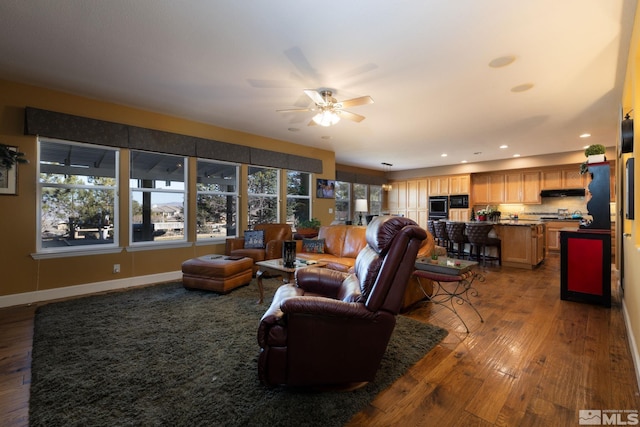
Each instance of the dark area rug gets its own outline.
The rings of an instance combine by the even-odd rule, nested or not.
[[[258,346],[256,336],[259,321],[280,282],[274,279],[265,281],[266,304],[257,306],[258,291],[255,281],[226,295],[186,290],[179,283],[166,283],[148,287],[48,304],[37,311],[35,321],[29,418],[32,426],[284,426],[340,426],[363,409],[380,392],[390,385],[447,335],[446,330],[401,316],[375,380],[359,390],[347,392],[314,392],[281,388],[268,389],[259,383],[257,372]]]

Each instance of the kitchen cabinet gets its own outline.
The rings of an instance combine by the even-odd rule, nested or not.
[[[545,256],[544,252],[545,242],[545,224],[497,224],[493,227],[501,240],[502,248],[502,265],[510,267],[532,269],[543,261]]]
[[[497,204],[505,203],[505,173],[498,173],[496,174],[487,174],[477,175],[473,177],[472,194],[472,199],[471,203],[474,205]]]
[[[585,180],[584,175],[580,174],[579,165],[569,167],[561,168],[547,169],[542,171],[541,188],[544,189],[557,189],[580,188],[585,188]]]
[[[505,203],[516,203],[539,204],[541,203],[540,191],[540,171],[531,171],[529,172],[511,172],[505,174]]]
[[[449,220],[454,221],[461,222],[465,222],[470,220],[471,210],[469,209],[450,209],[449,212]]]
[[[430,196],[445,195],[449,195],[449,176],[442,176],[440,177],[433,177],[429,178],[428,183],[428,195]]]
[[[472,179],[472,183],[471,190],[472,200],[469,202],[474,205],[482,205],[489,204],[489,193],[488,188],[489,182],[488,175],[473,175]]]
[[[607,230],[596,230],[590,231],[566,229],[560,232],[561,236],[561,299],[600,304],[607,307],[611,307],[611,233]]]
[[[546,252],[560,252],[560,230],[568,227],[578,229],[580,222],[579,220],[574,221],[566,220],[561,221],[549,221],[545,223],[546,227]]]
[[[407,209],[412,209],[427,210],[428,201],[428,187],[426,178],[421,180],[415,180],[407,181],[406,185],[407,191]]]
[[[470,194],[470,175],[461,175],[457,176],[449,176],[449,194],[454,195],[465,195]]]

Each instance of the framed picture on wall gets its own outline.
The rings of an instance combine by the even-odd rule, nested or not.
[[[316,192],[316,198],[335,198],[335,181],[333,180],[321,179],[317,179]]]
[[[0,195],[16,195],[17,193],[16,182],[17,184],[17,164],[15,164],[9,168],[0,166]],[[13,151],[17,151],[17,148],[13,147],[8,148]]]

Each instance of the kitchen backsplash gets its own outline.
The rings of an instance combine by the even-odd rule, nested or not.
[[[586,205],[587,201],[587,197],[561,197],[557,198],[543,198],[543,203],[539,205],[509,204],[503,204],[496,206],[491,206],[501,212],[502,218],[509,218],[509,215],[517,214],[521,218],[531,217],[531,219],[536,219],[540,216],[550,216],[557,215],[560,209],[566,209],[569,215],[578,212],[585,217],[589,217],[587,211]],[[615,216],[615,203],[610,203],[610,207],[612,218]],[[487,206],[473,206],[477,210]]]

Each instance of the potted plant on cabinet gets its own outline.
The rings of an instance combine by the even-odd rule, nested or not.
[[[588,168],[588,164],[593,163],[600,163],[606,161],[605,153],[606,151],[604,145],[598,144],[592,144],[586,148],[584,153],[587,160],[581,164],[580,169],[580,173],[583,174],[587,172]]]

